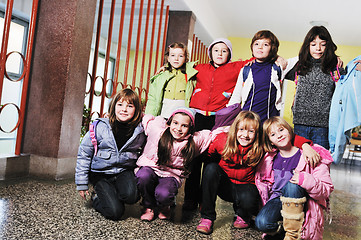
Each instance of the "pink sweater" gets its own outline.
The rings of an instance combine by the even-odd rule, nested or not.
[[[138,171],[139,167],[143,166],[147,166],[152,168],[158,176],[163,177],[172,177],[176,178],[180,185],[184,182],[184,177],[182,175],[182,170],[178,169],[183,167],[183,159],[181,155],[181,151],[187,143],[188,139],[190,135],[186,136],[186,138],[181,141],[174,141],[173,146],[173,150],[171,154],[172,166],[175,168],[165,167],[160,168],[157,164],[158,158],[157,154],[158,150],[158,143],[161,136],[168,126],[166,124],[166,120],[160,116],[156,117],[147,114],[143,117],[143,121],[142,121],[145,132],[147,136],[147,142],[144,148],[143,154],[139,158],[137,162],[138,168],[134,171]],[[202,130],[194,134],[193,139],[195,143],[196,149],[196,155],[199,155],[207,149],[215,135],[208,130]]]
[[[307,210],[301,236],[304,239],[313,239],[317,240],[322,239],[324,224],[324,217],[323,210],[327,209],[329,197],[334,188],[330,175],[329,167],[333,160],[330,152],[319,145],[315,144],[313,147],[321,156],[321,161],[313,170],[307,163],[302,154],[298,166],[295,168],[300,172],[299,179],[299,185],[306,190],[310,197],[307,202]],[[272,171],[273,162],[276,152],[266,153],[264,158],[257,167],[256,174],[256,184],[261,196],[264,205],[266,203],[271,195],[272,187],[274,180],[273,169]]]

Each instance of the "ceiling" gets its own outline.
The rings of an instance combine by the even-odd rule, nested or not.
[[[185,10],[192,11],[196,17],[195,33],[205,44],[209,44],[214,38],[221,37],[233,37],[252,38],[255,33],[260,30],[267,29],[271,31],[282,41],[291,41],[302,42],[306,34],[312,26],[310,21],[321,21],[326,22],[326,27],[330,32],[336,45],[342,45],[361,46],[361,0],[346,0],[342,1],[332,0],[260,0],[253,1],[239,0],[166,0],[165,3],[169,5],[171,10],[175,11],[180,10]]]

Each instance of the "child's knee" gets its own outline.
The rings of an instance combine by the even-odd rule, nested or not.
[[[276,230],[278,229],[276,228],[277,229],[271,228],[270,229],[270,224],[267,220],[267,219],[261,216],[257,216],[255,220],[255,224],[256,228],[260,230],[260,231],[265,233],[272,232]]]
[[[153,180],[154,171],[149,167],[141,167],[136,174],[137,183],[140,184],[144,184],[148,183]]]
[[[155,192],[155,198],[158,204],[162,206],[166,206],[171,205],[174,201],[175,195],[176,197],[177,192],[176,192],[169,190],[163,189]]]
[[[126,196],[123,196],[124,199],[122,200],[127,204],[134,204],[138,202],[140,198],[140,194],[138,190],[137,189],[133,189],[127,193]]]
[[[296,184],[289,182],[283,187],[282,191],[282,195],[285,197],[297,198],[301,198],[305,196],[306,195],[306,191],[300,186]]]
[[[218,171],[219,165],[216,163],[211,163],[207,165],[203,173],[203,179],[212,179],[216,176],[218,175]]]

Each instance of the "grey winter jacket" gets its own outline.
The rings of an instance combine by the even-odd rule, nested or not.
[[[145,143],[146,138],[143,127],[141,123],[136,127],[133,134],[129,140],[125,143],[121,149],[118,149],[116,143],[108,118],[100,118],[95,130],[98,147],[97,153],[93,158],[94,150],[94,146],[92,145],[89,131],[84,137],[78,151],[75,178],[75,182],[77,186],[77,190],[87,190],[89,181],[88,177],[90,171],[93,172],[109,174],[117,174],[128,169],[134,169],[136,166],[136,161],[141,154]]]

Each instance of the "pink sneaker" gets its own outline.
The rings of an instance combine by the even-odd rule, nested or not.
[[[206,234],[211,234],[213,230],[213,221],[209,219],[201,218],[201,219],[198,226],[197,226],[196,230],[201,233]]]
[[[154,211],[152,209],[148,208],[147,208],[144,213],[143,215],[142,213],[141,220],[146,221],[152,221],[154,218]]]
[[[164,220],[170,219],[171,215],[171,211],[170,206],[166,207],[165,207],[160,210],[158,216],[159,219]]]
[[[250,227],[249,226],[249,224],[244,221],[241,217],[237,216],[236,220],[234,221],[233,226],[238,229],[242,229]]]

